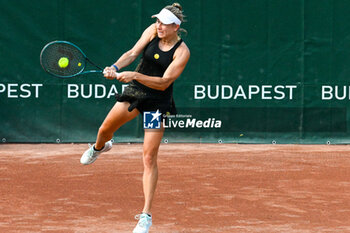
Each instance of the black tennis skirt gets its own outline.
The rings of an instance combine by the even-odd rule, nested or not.
[[[119,102],[129,102],[130,104],[128,111],[130,112],[135,108],[142,113],[146,111],[155,111],[159,110],[163,115],[176,115],[176,109],[174,101],[172,95],[164,94],[159,91],[154,92],[149,90],[149,88],[143,88],[139,83],[131,82],[129,86],[125,88],[122,94],[116,94],[116,100]]]

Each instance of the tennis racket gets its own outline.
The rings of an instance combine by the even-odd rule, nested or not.
[[[50,74],[56,77],[63,78],[70,78],[75,77],[79,75],[91,73],[102,73],[103,69],[97,65],[92,62],[84,53],[79,47],[72,43],[67,41],[53,41],[44,46],[40,54],[40,62],[43,69]],[[87,70],[87,63],[94,67]]]

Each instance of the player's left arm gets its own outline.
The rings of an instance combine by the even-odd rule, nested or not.
[[[188,48],[185,43],[182,43],[176,50],[173,57],[173,60],[169,66],[164,73],[163,77],[157,77],[149,76],[136,72],[122,72],[118,75],[117,80],[126,83],[130,82],[133,80],[135,80],[146,86],[150,87],[150,88],[163,91],[169,87],[181,74],[185,68],[188,61],[190,57],[190,52]]]

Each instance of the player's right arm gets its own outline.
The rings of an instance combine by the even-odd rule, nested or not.
[[[155,24],[151,24],[148,28],[145,29],[140,38],[133,47],[122,55],[114,64],[120,69],[121,69],[131,64],[140,54],[144,49],[149,42],[156,36],[156,28]],[[105,69],[106,73],[104,77],[112,79],[115,78],[112,71],[116,71],[114,67],[106,67]]]

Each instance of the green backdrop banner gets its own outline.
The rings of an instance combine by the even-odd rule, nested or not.
[[[348,0],[194,0],[181,2],[187,22],[182,25],[189,33],[182,36],[191,51],[191,58],[183,74],[174,84],[174,97],[178,111],[177,115],[168,117],[164,123],[166,129],[164,142],[278,143],[348,143],[350,139],[349,129],[350,93],[350,5]],[[124,84],[105,79],[99,74],[90,74],[67,80],[55,78],[44,72],[40,66],[39,55],[43,46],[52,40],[67,40],[76,44],[96,63],[102,66],[110,65],[136,42],[145,28],[155,21],[150,16],[173,2],[160,0],[150,1],[135,0],[123,1],[92,0],[88,2],[80,0],[27,1],[23,0],[14,1],[0,0],[0,103],[1,115],[0,139],[4,142],[81,142],[94,141],[98,128],[115,102],[114,94],[123,91]],[[141,116],[122,127],[115,135],[114,140],[118,142],[140,142],[143,138],[143,121]],[[135,70],[137,61],[123,70]]]

